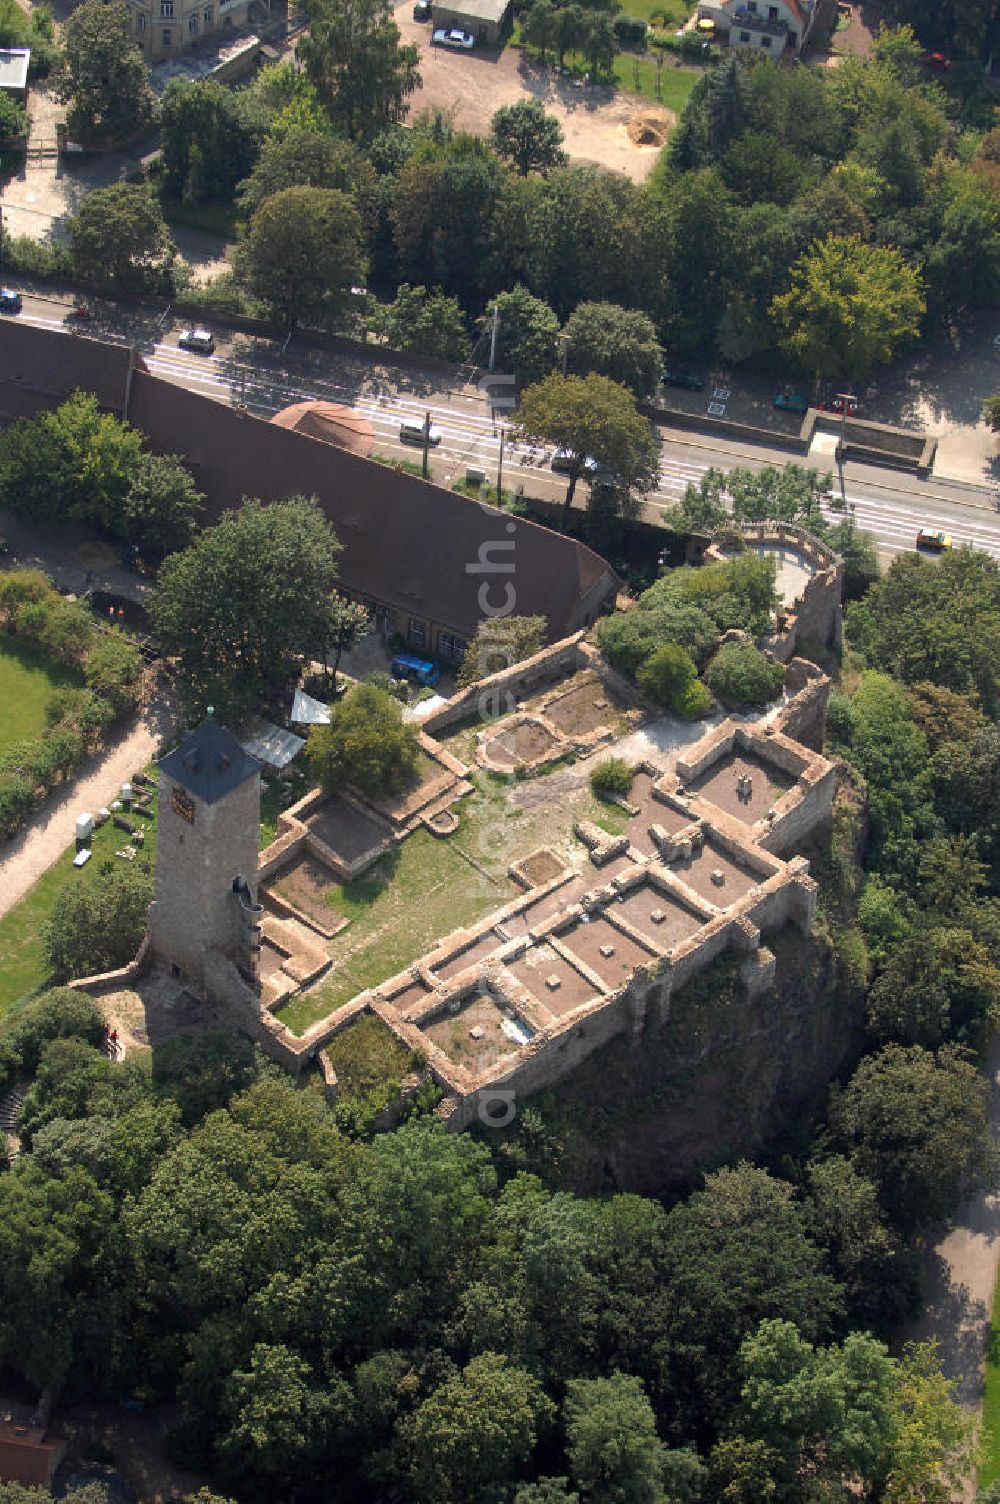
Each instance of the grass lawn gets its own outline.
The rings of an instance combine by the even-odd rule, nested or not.
[[[545,778],[530,781],[541,797],[533,808],[512,809],[508,803],[511,786],[506,780],[479,777],[476,794],[460,803],[461,829],[444,840],[420,828],[355,882],[331,889],[330,906],[352,922],[329,945],[334,973],[320,988],[293,998],[277,1016],[297,1033],[367,989],[403,970],[454,930],[473,924],[521,892],[507,875],[508,864],[543,845],[580,853],[571,831],[575,819],[589,819],[615,831],[624,827],[625,815],[615,807],[599,804],[586,785],[558,799],[544,799]]]
[[[31,648],[6,637],[0,643],[0,706],[4,707],[0,721],[0,753],[18,743],[39,736],[45,729],[44,707],[54,688],[69,685],[76,686],[83,683],[82,675],[72,670],[54,665]]]
[[[660,71],[651,56],[620,52],[614,59],[615,78],[622,89],[652,100],[679,115],[704,70],[677,66],[668,60]],[[657,93],[658,76],[660,92]]]
[[[46,980],[41,947],[41,925],[49,917],[57,890],[70,880],[80,883],[90,882],[104,861],[115,861],[114,852],[128,844],[126,834],[110,821],[94,833],[91,861],[82,869],[73,869],[75,843],[71,843],[60,857],[16,906],[0,919],[0,1018],[22,997],[43,986]],[[139,815],[135,817],[136,824],[146,831],[145,845],[135,860],[147,859],[152,865],[155,853],[155,821]]]
[[[979,1487],[983,1488],[1000,1479],[1000,1271],[994,1294],[993,1319],[990,1336],[988,1341],[980,1442],[982,1459],[979,1475]]]
[[[655,14],[658,24],[663,24],[670,29],[680,27],[689,17],[694,9],[694,0],[630,0],[625,9],[627,14],[633,18],[643,20],[649,23]]]
[[[400,1081],[413,1069],[414,1057],[379,1018],[372,1014],[364,1014],[351,1023],[331,1040],[326,1049],[338,1077],[338,1088],[344,1096],[366,1096],[389,1081]]]

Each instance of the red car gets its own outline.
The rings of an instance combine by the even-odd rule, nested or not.
[[[844,410],[844,398],[840,396],[834,396],[829,403],[829,411],[839,414],[842,414]],[[855,416],[859,407],[856,399],[850,399],[847,404],[847,416]]]
[[[951,62],[940,52],[928,52],[923,55],[921,60],[924,67],[931,71],[943,74],[950,70]]]

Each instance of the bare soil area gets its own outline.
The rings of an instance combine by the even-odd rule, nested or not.
[[[468,54],[430,46],[432,26],[412,20],[412,0],[405,0],[394,12],[403,40],[420,46],[422,86],[412,98],[411,116],[424,107],[437,107],[453,112],[456,127],[479,134],[488,134],[492,114],[499,108],[525,98],[536,98],[561,122],[567,154],[625,173],[635,181],[643,181],[654,166],[662,141],[676,123],[674,112],[602,84],[578,86],[571,77],[561,76],[526,57],[519,49],[478,47]],[[643,121],[639,144],[630,137],[629,125],[640,114]]]

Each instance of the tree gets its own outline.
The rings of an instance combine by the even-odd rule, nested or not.
[[[579,1494],[570,1490],[568,1480],[564,1478],[554,1477],[543,1477],[533,1483],[520,1486],[514,1496],[514,1504],[580,1504]]]
[[[113,1068],[105,1050],[78,1039],[56,1039],[44,1045],[35,1078],[24,1099],[18,1128],[26,1142],[30,1144],[35,1133],[56,1119],[76,1120],[89,1116],[108,1095]]]
[[[1000,432],[1000,392],[993,394],[984,402],[982,412],[982,419],[993,432]]]
[[[532,0],[522,20],[522,38],[527,45],[538,48],[543,66],[547,61],[547,55],[550,48],[554,47],[556,39],[556,8],[551,0]]]
[[[219,1460],[226,1474],[235,1481],[264,1484],[283,1492],[293,1488],[304,1469],[312,1470],[329,1457],[332,1441],[351,1419],[352,1401],[349,1387],[339,1375],[325,1376],[322,1384],[316,1382],[307,1363],[285,1344],[255,1344],[248,1369],[235,1371],[226,1382],[223,1403],[230,1423],[218,1443]]]
[[[134,959],[145,932],[148,907],[153,897],[152,877],[147,864],[137,861],[116,865],[107,862],[87,881],[66,883],[56,893],[50,917],[42,927],[42,949],[47,970],[57,982],[114,969]]]
[[[860,1173],[853,1162],[840,1154],[813,1161],[808,1168],[808,1226],[816,1241],[826,1249],[832,1271],[843,1286],[848,1314],[853,1325],[889,1333],[911,1313],[917,1301],[918,1266],[910,1251],[905,1250],[887,1224],[875,1183]]]
[[[574,1380],[567,1387],[565,1415],[568,1454],[573,1480],[589,1504],[667,1504],[663,1488],[664,1448],[657,1436],[653,1411],[640,1379],[616,1372],[612,1377]]]
[[[658,704],[669,708],[686,717],[693,717],[705,713],[709,707],[709,694],[698,681],[696,665],[688,652],[676,644],[667,642],[656,648],[637,670],[636,681],[643,694]]]
[[[0,142],[7,143],[16,138],[27,135],[28,119],[25,109],[11,95],[4,93],[0,98]]]
[[[485,1353],[471,1360],[461,1373],[438,1387],[400,1428],[400,1441],[416,1496],[428,1504],[465,1504],[484,1497],[487,1487],[513,1483],[533,1451],[540,1427],[551,1419],[553,1407],[538,1382],[529,1372],[510,1363],[503,1354]]]
[[[324,668],[328,667],[329,654],[333,653],[332,675],[334,688],[343,652],[351,650],[359,644],[371,629],[371,618],[366,606],[334,591],[327,601],[325,631],[322,651]]]
[[[783,347],[805,369],[821,379],[854,381],[867,377],[876,366],[888,362],[904,342],[917,336],[925,305],[920,276],[892,246],[868,246],[856,237],[829,236],[796,262],[791,271],[791,287],[772,301],[771,310],[781,329]]]
[[[0,1083],[4,1083],[18,1071],[29,1077],[36,1072],[44,1045],[55,1038],[78,1038],[96,1046],[103,1046],[106,1035],[105,1019],[101,1011],[88,995],[66,988],[53,988],[42,993],[5,1020],[0,1036]]]
[[[402,45],[389,0],[312,0],[309,7],[310,27],[297,46],[305,69],[332,121],[343,129],[351,141],[369,135],[381,127],[404,120],[409,97],[420,84],[418,48],[412,44]]]
[[[1000,1017],[1000,971],[992,962],[989,951],[966,929],[937,924],[932,928],[916,925],[889,957],[866,998],[868,1026],[877,1039],[935,1048],[954,1033]]]
[[[840,1304],[840,1289],[825,1270],[821,1251],[808,1235],[804,1210],[796,1202],[791,1186],[746,1163],[706,1176],[705,1186],[668,1214],[661,1280],[668,1301],[664,1345],[668,1399],[675,1407],[680,1434],[710,1434],[728,1412],[739,1390],[734,1360],[742,1341],[769,1315],[792,1321],[809,1341],[825,1335]]]
[[[563,528],[568,528],[575,489],[580,476],[585,474],[588,460],[591,456],[616,477],[616,483],[627,494],[651,489],[658,474],[658,447],[649,422],[638,413],[632,394],[622,386],[599,375],[565,377],[555,373],[524,391],[518,418],[519,433],[533,441],[549,442],[566,453],[566,473],[569,478],[562,519]]]
[[[662,378],[663,354],[653,323],[646,314],[609,303],[582,303],[574,310],[562,333],[569,346],[569,364],[574,371],[581,374],[595,372],[629,388],[637,398],[649,396],[658,386]]]
[[[617,37],[610,16],[592,9],[587,12],[582,37],[582,49],[590,67],[592,78],[597,79],[600,75],[613,76],[613,61],[618,49]]]
[[[149,603],[150,616],[162,650],[179,661],[183,698],[190,714],[200,713],[211,703],[222,713],[246,711],[297,678],[302,656],[310,657],[322,649],[328,628],[328,598],[335,582],[340,546],[315,499],[296,497],[266,507],[254,499],[224,516],[217,525],[204,531],[190,547],[169,557],[162,566]]]
[[[290,187],[334,188],[352,196],[366,230],[373,228],[376,219],[379,183],[375,168],[358,146],[331,135],[328,128],[300,125],[276,134],[273,124],[250,174],[239,187],[237,199],[240,212],[249,219],[267,198]]]
[[[67,224],[70,257],[76,275],[89,282],[132,290],[150,288],[164,267],[170,264],[175,251],[159,204],[148,185],[124,182],[88,193]]]
[[[400,274],[408,282],[440,287],[445,293],[457,297],[465,308],[480,307],[489,285],[487,248],[502,184],[509,174],[480,137],[458,133],[440,145],[427,141],[413,152],[396,177],[390,213]]]
[[[511,163],[523,177],[532,171],[545,172],[566,162],[566,154],[562,151],[563,133],[558,121],[554,116],[547,115],[541,102],[536,99],[525,99],[508,106],[502,106],[493,114],[491,122],[491,143],[498,156]]]
[[[311,728],[306,753],[312,775],[328,790],[337,790],[349,784],[370,795],[398,788],[414,775],[419,760],[415,728],[402,722],[400,705],[387,692],[367,684],[356,684],[332,710],[330,724]]]
[[[706,683],[713,693],[727,705],[764,705],[779,694],[784,683],[785,671],[782,664],[768,658],[751,643],[727,642],[721,647],[709,664],[705,672]]]
[[[209,200],[230,200],[235,186],[251,172],[258,157],[267,127],[266,114],[253,90],[233,90],[213,79],[175,79],[168,84],[161,101],[161,123],[163,142],[164,188],[172,197],[196,204]]]
[[[88,522],[121,534],[126,498],[141,460],[142,440],[137,431],[100,409],[95,395],[77,391],[60,406],[37,417],[15,423],[0,437],[0,467],[5,505],[16,514],[44,523],[72,520]]]
[[[119,628],[101,634],[87,656],[84,673],[87,687],[109,703],[116,715],[121,715],[134,707],[138,699],[143,660],[138,648]]]
[[[469,342],[462,308],[455,298],[447,297],[439,290],[428,293],[426,287],[412,287],[404,281],[397,287],[395,300],[390,304],[379,306],[372,322],[373,331],[384,337],[391,349],[456,362],[462,361],[468,354]]]
[[[483,333],[492,332],[495,323],[497,336],[494,366],[499,370],[513,375],[520,384],[540,379],[552,371],[556,364],[559,329],[559,320],[549,305],[519,284],[510,291],[498,294],[488,305],[479,325]]]
[[[468,645],[456,677],[456,689],[463,689],[475,682],[507,669],[539,652],[547,623],[545,618],[510,615],[485,619]],[[495,713],[501,714],[499,707]]]
[[[949,1217],[963,1196],[985,1182],[994,1165],[986,1111],[986,1084],[964,1051],[945,1045],[935,1054],[916,1046],[888,1045],[875,1055],[863,1060],[842,1092],[834,1093],[830,1119],[861,1173],[878,1185],[881,1200],[893,1222],[906,1234]]]
[[[261,202],[237,251],[237,274],[254,296],[260,298],[272,312],[280,316],[289,332],[305,320],[316,327],[329,327],[343,309],[352,286],[364,282],[363,232],[360,217],[351,198],[340,190],[298,187],[284,190]]]
[[[557,8],[553,19],[553,45],[557,55],[559,67],[565,68],[565,52],[580,49],[586,39],[587,25],[587,16],[581,5],[573,3]]]
[[[128,40],[128,13],[126,5],[118,0],[106,5],[103,0],[85,0],[68,18],[64,30],[65,63],[59,86],[60,98],[71,105],[67,123],[71,134],[111,141],[137,136],[155,119],[156,105],[148,69],[138,47]]]
[[[204,504],[204,496],[198,491],[191,474],[178,456],[145,453],[138,458],[122,508],[120,524],[116,531],[156,554],[165,554],[186,546],[191,540]]]

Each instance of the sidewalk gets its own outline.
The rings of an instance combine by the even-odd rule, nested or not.
[[[74,840],[74,823],[76,814],[107,806],[117,796],[121,783],[147,764],[162,738],[162,707],[155,706],[127,734],[112,743],[84,775],[76,778],[47,798],[35,819],[14,841],[0,848],[0,918],[13,908]]]

